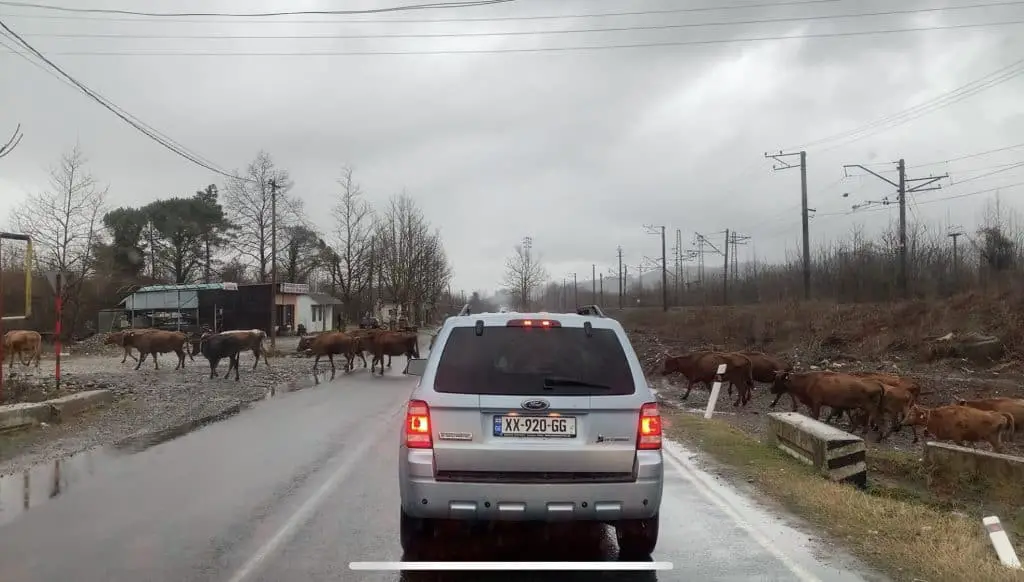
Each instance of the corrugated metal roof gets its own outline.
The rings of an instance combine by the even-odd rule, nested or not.
[[[142,293],[168,291],[188,291],[225,289],[230,290],[237,290],[237,284],[231,283],[206,283],[202,284],[163,285],[154,285],[142,287],[135,291],[135,293]]]

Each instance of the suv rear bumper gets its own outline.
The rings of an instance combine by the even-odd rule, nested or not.
[[[400,457],[400,483],[402,508],[410,517],[465,520],[508,521],[589,521],[613,522],[624,519],[640,519],[652,517],[658,513],[663,492],[663,461],[661,451],[637,451],[637,479],[631,482],[519,483],[489,483],[437,481],[434,477],[432,450],[413,450],[402,447]]]

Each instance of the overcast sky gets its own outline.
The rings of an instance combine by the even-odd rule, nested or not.
[[[1024,76],[985,77],[1024,58],[1024,24],[885,34],[573,51],[390,55],[313,55],[317,52],[403,52],[531,49],[726,40],[1024,21],[1024,2],[1003,2],[1004,6],[853,18],[802,20],[796,18],[997,3],[993,0],[840,0],[799,4],[766,0],[520,0],[501,6],[351,17],[313,16],[256,19],[194,18],[162,19],[73,14],[0,5],[0,19],[83,82],[141,119],[225,168],[243,168],[262,147],[290,172],[314,222],[330,233],[329,208],[341,165],[351,165],[370,200],[380,206],[403,188],[416,199],[430,221],[440,228],[455,269],[455,289],[494,289],[502,278],[504,258],[523,236],[531,236],[552,277],[614,268],[617,244],[631,266],[660,252],[659,241],[641,228],[646,223],[668,226],[670,248],[677,228],[688,248],[696,231],[718,238],[726,227],[753,237],[739,257],[778,260],[800,243],[799,171],[772,172],[762,154],[846,133],[980,79],[977,94],[940,108],[949,98],[917,111],[928,114],[874,125],[876,133],[847,136],[807,147],[814,242],[845,236],[858,224],[875,233],[896,217],[895,210],[847,212],[854,203],[883,198],[893,190],[877,178],[843,178],[843,163],[880,164],[905,157],[912,177],[948,171],[957,183],[944,181],[943,190],[914,195],[911,217],[940,229],[948,221],[973,230],[993,192],[940,200],[999,187],[1002,206],[1024,208],[1024,166],[984,176],[1024,157]],[[169,195],[186,195],[223,179],[176,156],[134,130],[85,96],[0,47],[0,133],[3,141],[19,121],[25,134],[21,147],[0,162],[0,219],[22,198],[45,187],[47,169],[77,140],[88,155],[93,174],[110,187],[110,205],[138,205]],[[64,6],[200,12],[336,9],[342,3],[322,1],[155,1],[39,0]],[[472,19],[676,10],[716,5],[743,8],[590,18],[397,23],[393,20]],[[556,31],[626,27],[618,32],[478,36],[501,31]],[[401,4],[403,0],[344,2],[347,9]],[[1005,151],[919,168],[915,166],[1016,145]],[[702,24],[788,18],[783,22],[714,26]],[[442,38],[378,38],[397,34],[453,34]],[[361,39],[308,38],[318,36],[373,36]],[[685,24],[686,28],[635,29]],[[181,38],[219,35],[245,38]]]

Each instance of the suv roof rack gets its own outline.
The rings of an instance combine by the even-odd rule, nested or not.
[[[603,310],[599,306],[595,304],[596,305],[589,305],[581,306],[577,308],[577,314],[584,316],[607,317]]]
[[[471,314],[470,304],[466,303],[462,308],[459,313],[459,316],[467,316]]]

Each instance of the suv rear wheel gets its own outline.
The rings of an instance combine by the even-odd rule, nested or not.
[[[616,523],[615,526],[620,558],[647,558],[652,554],[657,544],[659,529],[659,515],[647,519],[625,520]]]
[[[401,546],[404,552],[414,552],[419,549],[423,541],[432,537],[434,530],[434,524],[432,520],[420,518],[411,517],[402,508],[400,516],[400,540]]]

